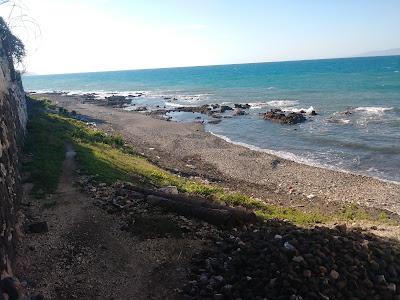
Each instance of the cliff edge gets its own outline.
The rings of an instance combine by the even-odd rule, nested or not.
[[[27,114],[25,96],[20,75],[14,68],[15,54],[16,46],[23,50],[23,45],[9,30],[3,19],[0,18],[0,268],[1,280],[12,275],[12,263],[15,257],[15,246],[17,237],[16,232],[16,216],[22,195],[22,190],[20,182],[20,175],[18,170],[21,150],[27,119]]]

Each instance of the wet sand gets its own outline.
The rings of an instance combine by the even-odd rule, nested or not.
[[[138,112],[129,112],[109,107],[96,105],[91,103],[84,103],[83,98],[79,96],[68,96],[57,94],[46,94],[46,97],[52,100],[62,107],[94,119],[98,126],[109,131],[118,131],[134,146],[136,150],[160,165],[173,171],[222,183],[232,189],[250,194],[275,203],[293,206],[300,206],[311,209],[315,208],[330,210],[346,202],[356,203],[373,208],[385,209],[396,214],[400,214],[400,185],[382,181],[374,178],[315,167],[302,164],[287,160],[265,153],[252,150],[242,146],[229,143],[218,137],[204,131],[203,125],[196,123],[178,123],[157,119]]]

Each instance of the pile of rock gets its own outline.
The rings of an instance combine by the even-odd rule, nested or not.
[[[388,242],[364,233],[359,230],[347,230],[344,225],[331,229],[322,227],[310,229],[298,228],[292,225],[271,220],[262,226],[249,226],[243,230],[223,233],[221,239],[215,242],[213,250],[200,253],[193,258],[190,282],[184,287],[183,292],[188,299],[208,298],[219,299],[400,299],[400,250]]]
[[[123,107],[123,106],[131,103],[131,100],[124,96],[113,95],[109,97],[106,97],[105,100],[105,105],[115,107]]]

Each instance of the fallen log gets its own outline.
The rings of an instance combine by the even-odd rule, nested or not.
[[[257,221],[257,218],[254,213],[233,208],[221,206],[218,208],[210,208],[183,201],[153,195],[149,195],[145,198],[150,204],[162,207],[166,209],[188,217],[194,217],[205,221],[213,225],[230,227],[243,225],[243,224]]]
[[[183,193],[175,194],[166,193],[158,190],[134,186],[130,185],[131,186],[125,186],[124,188],[137,192],[147,196],[149,195],[153,195],[161,197],[178,201],[184,201],[189,204],[201,206],[211,208],[220,208],[224,206],[212,200],[199,195]]]

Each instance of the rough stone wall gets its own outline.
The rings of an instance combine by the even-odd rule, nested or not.
[[[22,195],[21,184],[20,186],[19,163],[20,149],[22,145],[27,120],[27,116],[25,96],[20,77],[15,71],[11,61],[6,56],[2,43],[2,39],[0,39],[0,272],[1,278],[12,275],[12,262],[15,256],[16,231],[15,230],[17,209]]]

